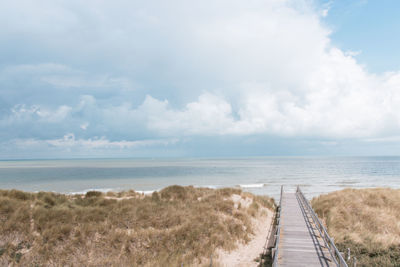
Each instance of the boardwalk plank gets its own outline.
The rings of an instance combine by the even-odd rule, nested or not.
[[[330,252],[325,248],[323,243],[318,236],[318,232],[311,223],[305,210],[303,210],[300,202],[295,193],[282,193],[281,212],[281,224],[279,248],[278,262],[278,266],[286,267],[289,266],[306,266],[310,267],[319,266],[334,266],[330,260]]]

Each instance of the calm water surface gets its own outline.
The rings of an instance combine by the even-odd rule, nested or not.
[[[29,191],[52,191],[66,193],[85,192],[89,190],[122,190],[133,189],[137,191],[149,191],[158,190],[172,184],[189,185],[217,188],[222,187],[239,187],[257,194],[265,194],[275,197],[279,197],[280,185],[284,185],[289,190],[293,190],[296,185],[300,185],[307,196],[311,197],[319,194],[346,188],[385,187],[400,188],[400,157],[315,158],[311,157],[268,157],[264,158],[220,159],[174,159],[162,160],[116,159],[70,160],[0,161],[0,189],[7,189],[12,188]]]

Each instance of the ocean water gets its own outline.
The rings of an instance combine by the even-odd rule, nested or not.
[[[288,191],[293,191],[296,185],[300,185],[307,197],[311,197],[321,194],[345,188],[387,187],[400,188],[400,157],[344,157],[340,158],[316,157],[260,157],[258,158],[223,159],[96,159],[74,160],[36,160],[0,161],[0,189],[16,189],[28,191],[51,191],[65,193],[82,193],[92,190],[108,191],[112,190],[116,191],[132,189],[136,191],[151,192],[173,184],[213,188],[230,187],[237,187],[256,194],[268,195],[279,199],[281,184]]]

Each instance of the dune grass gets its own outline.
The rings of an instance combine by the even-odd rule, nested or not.
[[[114,193],[89,192],[85,195],[65,195],[46,192],[30,193],[13,190],[0,190],[0,266],[13,264],[24,266],[73,266],[77,265],[96,266],[175,266],[195,264],[200,265],[213,254],[216,248],[233,249],[238,240],[247,242],[252,234],[251,216],[258,216],[261,207],[274,209],[274,202],[270,198],[251,195],[236,189],[223,189],[215,190],[203,188],[172,186],[150,195],[143,195],[133,191]],[[247,208],[234,203],[231,197],[234,194],[249,198],[253,201]]]
[[[347,248],[351,248],[351,254],[357,258],[357,266],[400,266],[400,190],[385,188],[375,188],[373,189],[347,189],[331,193],[314,198],[311,202],[314,209],[318,215],[325,223],[331,236],[335,238],[335,242],[341,251],[345,251]]]

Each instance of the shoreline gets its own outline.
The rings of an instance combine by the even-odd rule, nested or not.
[[[157,159],[153,160],[136,160],[132,159],[116,160],[99,160],[49,161],[38,162],[30,161],[9,164],[4,163],[0,164],[0,188],[7,189],[15,188],[26,191],[50,191],[62,193],[83,193],[90,190],[103,191],[122,191],[132,189],[139,191],[151,191],[158,190],[174,184],[185,186],[193,185],[200,187],[220,188],[227,187],[240,187],[244,190],[259,195],[266,195],[278,198],[281,184],[288,185],[301,185],[305,194],[309,198],[349,187],[356,188],[365,188],[387,186],[394,188],[400,188],[400,158],[326,158],[316,157],[312,159],[308,158],[282,158],[271,157],[267,158],[223,159],[218,160],[208,159],[196,159],[183,161],[174,159],[163,161]]]

